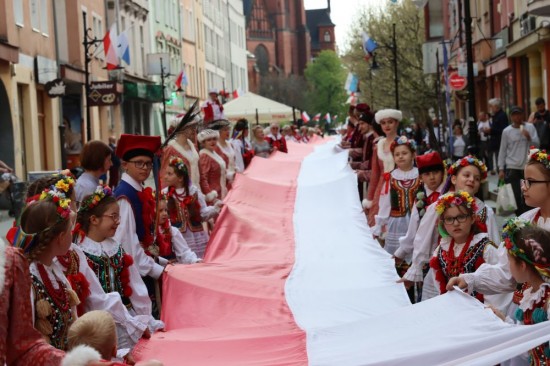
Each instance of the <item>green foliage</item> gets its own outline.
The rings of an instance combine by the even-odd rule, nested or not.
[[[369,104],[374,109],[395,108],[395,93],[394,82],[392,24],[396,24],[397,57],[400,109],[407,115],[414,116],[416,121],[425,121],[428,117],[428,109],[437,107],[437,97],[434,76],[423,74],[423,60],[422,45],[425,41],[424,20],[423,11],[418,9],[410,0],[404,0],[395,4],[388,2],[383,10],[375,9],[364,9],[356,19],[351,32],[349,46],[343,57],[344,62],[351,72],[359,76],[360,82],[361,96],[360,100]],[[366,61],[362,45],[361,37],[363,30],[378,43],[379,47],[375,52],[376,61],[380,68],[373,72],[371,68],[372,60]]]
[[[320,53],[313,61],[308,64],[304,74],[307,81],[306,104],[308,113],[312,116],[318,113],[322,114],[321,119],[324,120],[324,115],[328,112],[332,116],[337,115],[341,116],[345,114],[346,108],[344,104],[347,98],[344,88],[345,81],[347,74],[338,55],[334,51],[326,50]]]

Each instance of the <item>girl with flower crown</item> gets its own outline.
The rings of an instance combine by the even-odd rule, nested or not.
[[[415,282],[423,282],[422,297],[423,300],[436,296],[439,292],[436,287],[432,269],[430,269],[424,280],[423,267],[429,260],[439,242],[440,237],[437,228],[438,216],[433,203],[426,210],[424,217],[421,221],[413,242],[413,247],[412,262],[410,267],[399,282],[403,282],[408,281],[409,284]],[[447,184],[443,191],[465,191],[472,197],[478,193],[481,183],[487,179],[487,169],[484,163],[472,156],[467,156],[453,163],[448,171]],[[474,197],[476,204],[480,230],[487,233],[490,240],[496,243],[500,241],[500,235],[498,226],[492,209],[484,204],[484,202],[476,197]]]
[[[484,263],[494,264],[498,262],[497,247],[488,237],[487,232],[481,232],[478,225],[477,208],[475,199],[465,191],[454,191],[441,196],[435,204],[435,209],[439,219],[438,227],[441,239],[430,261],[430,266],[434,272],[437,288],[441,294],[445,293],[448,279],[459,274],[473,272]],[[471,294],[483,302],[484,300],[483,294],[475,292]]]
[[[194,184],[190,182],[188,171],[186,166],[181,159],[172,156],[162,178],[164,186],[163,192],[167,197],[168,209],[171,225],[179,229],[188,246],[199,258],[203,258],[209,238],[207,231],[204,229],[203,222],[216,217],[221,210],[222,202],[218,199],[213,206],[207,206],[203,195]]]
[[[389,253],[393,255],[399,246],[399,238],[406,234],[409,223],[410,215],[415,199],[415,195],[420,185],[418,170],[414,165],[416,146],[414,140],[409,140],[406,136],[401,136],[393,141],[390,147],[397,168],[384,176],[385,182],[379,200],[379,211],[375,218],[376,225],[373,229],[374,236],[381,236],[384,227],[386,230],[384,249]]]
[[[550,313],[550,232],[519,218],[509,220],[503,231],[504,244],[507,254],[509,271],[514,281],[523,284],[523,291],[521,300],[513,313],[508,310],[508,316],[493,308],[496,315],[507,322],[528,325],[536,324],[548,320]],[[532,365],[546,365],[550,363],[550,343],[544,343],[528,351],[528,360],[520,356],[511,360],[513,365],[527,364]]]
[[[164,328],[164,323],[151,317],[152,303],[142,278],[132,258],[114,238],[115,234],[120,222],[120,209],[116,199],[108,186],[98,186],[92,194],[85,197],[80,206],[77,219],[84,236],[78,246],[85,255],[87,263],[95,277],[87,280],[98,280],[104,293],[117,293],[128,310],[129,314],[148,327],[140,331],[137,341],[142,334],[147,338],[151,332]],[[133,336],[119,341],[119,347],[124,348],[132,347],[136,342],[137,337]],[[118,328],[125,329],[128,322],[117,323]]]
[[[20,218],[21,225],[14,236],[12,243],[16,247],[21,248],[30,262],[29,268],[32,280],[31,303],[33,307],[33,319],[35,328],[41,333],[52,346],[66,351],[68,343],[67,335],[69,327],[77,317],[76,307],[79,303],[78,297],[71,287],[61,268],[54,260],[55,256],[65,255],[71,246],[71,231],[77,215],[70,210],[70,200],[59,191],[47,189],[26,206]]]

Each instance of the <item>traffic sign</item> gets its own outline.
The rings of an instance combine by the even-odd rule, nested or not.
[[[454,72],[449,75],[449,85],[452,90],[462,90],[466,87],[467,83],[467,79],[464,77],[460,76],[457,72]]]

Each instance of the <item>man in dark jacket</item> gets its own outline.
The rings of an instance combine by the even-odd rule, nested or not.
[[[550,111],[547,110],[545,106],[545,100],[540,97],[535,100],[536,111],[532,113],[529,117],[528,122],[533,123],[537,131],[539,137],[540,143],[540,148],[548,150],[550,149]]]
[[[509,124],[508,118],[506,114],[502,109],[502,101],[498,98],[494,98],[489,100],[489,107],[491,114],[490,127],[484,129],[483,133],[490,135],[489,146],[489,159],[493,159],[493,155],[495,157],[495,161],[498,162],[498,155],[500,148],[500,144],[501,140],[502,132]],[[495,174],[495,172],[491,170],[491,174]]]

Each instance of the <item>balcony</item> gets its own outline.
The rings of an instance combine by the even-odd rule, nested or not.
[[[528,0],[528,11],[531,15],[540,16],[550,16],[550,0]]]

